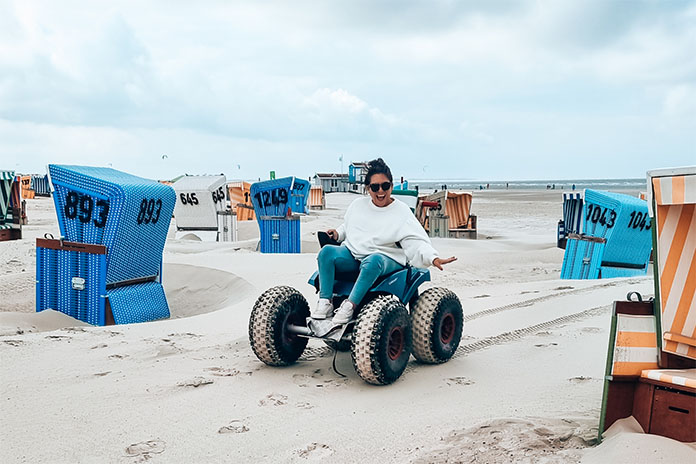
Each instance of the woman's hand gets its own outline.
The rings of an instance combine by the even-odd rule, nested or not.
[[[329,229],[328,231],[327,229],[327,234],[334,240],[338,241],[339,237],[338,231],[335,229]]]
[[[448,258],[444,259],[440,258],[439,257],[434,259],[432,264],[440,270],[443,270],[443,265],[448,264],[452,262],[457,260],[457,258],[453,256],[453,257]]]

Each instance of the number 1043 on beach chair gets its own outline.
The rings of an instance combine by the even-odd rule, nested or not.
[[[91,324],[98,325],[142,322],[169,317],[169,310],[161,282],[162,254],[175,203],[175,193],[171,187],[109,168],[49,165],[49,176],[54,188],[54,200],[62,239],[37,239],[37,274],[36,300],[37,310],[54,309]]]

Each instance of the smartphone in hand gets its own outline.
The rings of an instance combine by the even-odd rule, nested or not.
[[[328,233],[323,231],[319,231],[317,234],[320,245],[322,247],[328,244],[329,245],[340,245],[340,242],[339,242],[331,237]]]

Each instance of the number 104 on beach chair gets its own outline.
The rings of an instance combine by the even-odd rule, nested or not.
[[[54,200],[62,239],[37,239],[37,277],[36,298],[37,310],[54,309],[91,324],[98,325],[142,322],[169,317],[169,310],[161,282],[162,254],[175,202],[174,190],[166,185],[108,168],[76,166],[49,165],[49,176],[54,188]]]

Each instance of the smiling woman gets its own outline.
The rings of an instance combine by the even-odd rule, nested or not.
[[[444,259],[440,258],[422,227],[406,204],[395,200],[391,197],[393,178],[390,169],[382,159],[369,161],[365,184],[370,198],[363,197],[352,202],[346,213],[344,223],[337,229],[331,229],[326,232],[341,244],[324,246],[318,255],[320,296],[316,309],[311,313],[312,318],[323,319],[330,318],[335,309],[331,300],[336,272],[359,272],[356,282],[348,298],[341,304],[333,318],[334,324],[344,324],[350,321],[356,308],[379,277],[395,272],[408,264],[426,268],[432,265],[442,270],[442,265],[455,261],[454,257]]]

